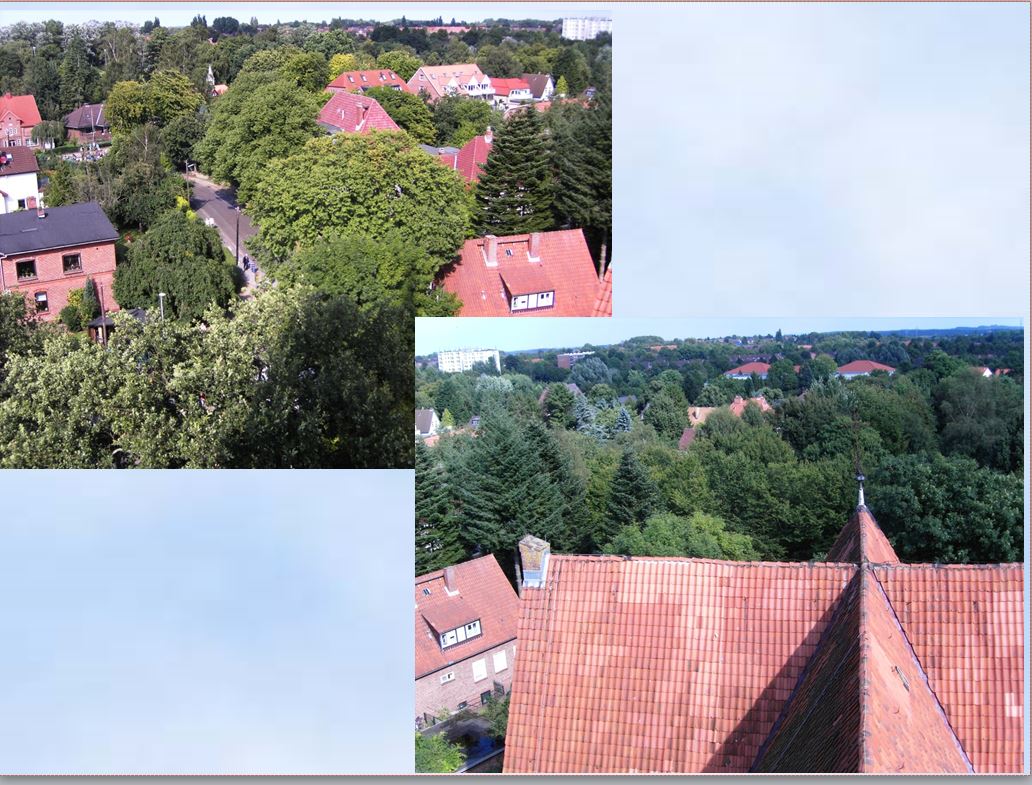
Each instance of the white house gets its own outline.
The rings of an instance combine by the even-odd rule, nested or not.
[[[421,437],[431,436],[437,433],[440,428],[440,420],[435,410],[431,409],[415,409],[415,435]]]
[[[20,210],[36,208],[40,198],[37,178],[39,169],[38,163],[32,148],[23,146],[1,148],[0,154],[0,214],[6,214]]]
[[[415,93],[425,92],[431,102],[435,101],[447,95],[458,95],[490,101],[494,94],[492,80],[474,64],[456,64],[454,65],[430,66],[424,65],[415,72],[408,82],[409,89]]]

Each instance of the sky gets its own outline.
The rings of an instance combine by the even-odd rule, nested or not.
[[[413,667],[411,609],[413,479],[410,471],[244,472],[53,472],[0,472],[0,714],[0,773],[313,773],[410,771],[412,767]]]
[[[576,348],[585,344],[608,345],[638,336],[657,335],[665,339],[718,338],[733,335],[772,335],[780,328],[785,335],[844,330],[883,331],[904,329],[968,327],[991,325],[1022,325],[1022,318],[993,316],[969,318],[943,317],[778,317],[668,318],[648,317],[611,319],[589,318],[544,319],[538,318],[479,318],[474,320],[455,318],[421,318],[416,320],[416,355],[426,355],[442,350],[465,348],[495,348],[507,351],[542,348]]]
[[[614,8],[614,313],[620,316],[672,315],[722,316],[767,313],[820,316],[1026,314],[1029,288],[1029,5],[1024,3],[708,3],[677,5],[635,3]]]
[[[129,3],[123,2],[19,3],[3,3],[0,15],[0,26],[16,21],[39,21],[56,18],[68,24],[79,24],[94,20],[103,21],[122,21],[141,24],[156,17],[166,26],[188,25],[196,14],[204,15],[210,24],[215,17],[230,16],[246,22],[255,16],[261,24],[299,20],[315,22],[328,21],[335,17],[354,19],[392,20],[404,16],[409,19],[426,19],[441,16],[447,24],[452,18],[474,22],[485,18],[537,19],[554,20],[566,15],[588,16],[605,13],[598,4],[558,3],[450,3],[435,4],[417,3],[321,3],[317,2],[281,3],[272,2],[184,3]]]

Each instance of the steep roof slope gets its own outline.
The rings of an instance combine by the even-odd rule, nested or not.
[[[39,219],[35,210],[21,211],[0,216],[0,252],[7,254],[32,253],[49,249],[110,242],[118,239],[118,233],[97,202],[89,202],[45,209],[45,218]]]
[[[879,563],[899,564],[899,560],[887,538],[877,524],[869,510],[864,506],[860,506],[844,527],[827,555],[828,561],[858,563],[865,561]]]
[[[23,126],[34,126],[42,121],[34,95],[21,95],[15,96],[10,93],[0,94],[0,116],[9,111],[21,120]]]
[[[347,92],[335,92],[323,107],[318,116],[319,124],[332,131],[366,134],[373,130],[400,131],[399,127],[389,115],[375,99],[364,95]]]

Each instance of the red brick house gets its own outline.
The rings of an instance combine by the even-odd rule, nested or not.
[[[465,241],[457,260],[443,269],[438,282],[445,290],[456,294],[463,304],[457,316],[612,316],[612,268],[600,275],[591,256],[581,228],[501,237],[490,235]]]
[[[76,143],[85,144],[110,140],[111,136],[109,123],[104,113],[104,103],[98,104],[84,104],[66,115],[63,120],[69,140]]]
[[[35,144],[31,137],[33,128],[42,121],[34,96],[30,95],[13,96],[10,92],[0,96],[0,146],[30,146]]]
[[[375,99],[358,94],[340,91],[334,94],[321,110],[317,119],[318,124],[331,133],[350,133],[367,134],[373,130],[400,131],[401,129]]]
[[[491,698],[508,692],[516,650],[516,625],[520,600],[493,557],[489,555],[417,577],[415,581],[415,648],[416,724],[421,728],[434,723],[441,713],[479,707]]]
[[[822,563],[729,562],[708,559],[549,555],[539,570],[525,568],[518,635],[520,651],[513,678],[504,765],[505,772],[831,773],[836,772],[926,773],[1020,773],[1023,767],[1024,597],[1023,564],[965,565],[902,564],[860,496],[860,504]]]
[[[429,152],[437,157],[442,164],[458,172],[469,185],[478,181],[484,165],[491,151],[493,143],[493,131],[489,127],[485,134],[477,136],[468,141],[462,148],[433,148],[429,146],[422,146]]]
[[[365,70],[345,71],[335,78],[325,89],[330,92],[363,92],[374,87],[386,87],[405,92],[410,92],[407,83],[394,72],[388,69]]]
[[[38,319],[53,320],[67,304],[69,291],[84,287],[87,278],[91,278],[96,286],[103,311],[108,312],[119,310],[112,293],[113,277],[116,265],[115,242],[119,235],[96,202],[59,207],[22,211],[0,216],[0,292],[19,291],[32,303]]]

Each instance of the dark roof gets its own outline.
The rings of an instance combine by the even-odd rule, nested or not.
[[[37,159],[33,150],[25,146],[7,147],[0,151],[0,155],[5,157],[0,161],[0,177],[10,175],[38,172],[39,168]],[[3,163],[2,160],[9,160],[9,163]]]
[[[432,427],[433,419],[436,413],[433,409],[417,409],[415,412],[415,425],[420,434],[430,434]]]
[[[522,75],[522,79],[528,83],[532,94],[535,99],[540,99],[543,94],[550,76],[549,74],[534,74],[526,73]]]
[[[109,327],[114,327],[114,318],[110,315],[104,315],[95,318],[88,323],[88,327],[95,328],[102,326]],[[134,308],[125,312],[142,323],[146,323],[146,313],[145,309],[139,308]]]
[[[94,127],[99,128],[108,128],[109,124],[104,113],[104,103],[98,104],[85,104],[72,111],[64,117],[64,124],[66,128],[91,131]]]
[[[39,218],[35,210],[22,211],[0,216],[0,253],[7,255],[29,253],[51,249],[115,241],[119,235],[96,201],[46,209],[44,218]]]

